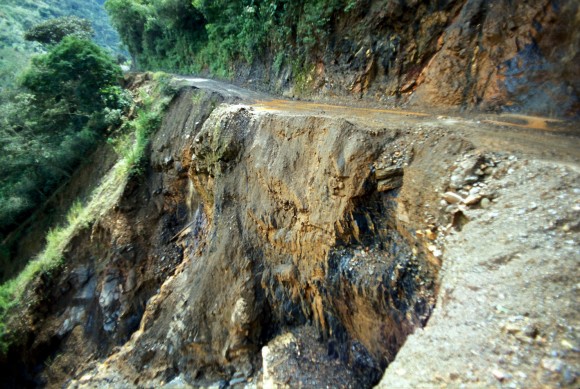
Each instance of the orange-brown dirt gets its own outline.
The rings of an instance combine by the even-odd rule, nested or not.
[[[579,377],[578,286],[574,276],[579,261],[578,244],[580,205],[580,140],[572,122],[550,124],[550,131],[512,126],[505,117],[486,115],[467,117],[272,100],[261,94],[206,80],[181,78],[182,87],[150,145],[150,166],[143,177],[130,180],[119,203],[73,241],[66,254],[67,266],[55,279],[37,282],[36,310],[25,312],[25,348],[13,351],[13,368],[30,384],[75,387],[303,386],[400,387],[453,385],[574,386]],[[484,120],[508,123],[497,126]]]
[[[282,66],[273,66],[277,52],[259,56],[252,64],[237,64],[237,79],[289,97],[312,98],[334,103],[340,99],[349,100],[357,99],[369,103],[378,101],[384,106],[404,106],[415,110],[419,107],[486,110],[490,112],[525,113],[550,117],[577,117],[580,110],[580,76],[577,64],[580,60],[580,33],[576,27],[580,22],[579,2],[575,0],[537,0],[521,1],[449,0],[437,1],[415,0],[358,0],[350,12],[339,13],[330,18],[327,28],[304,63],[295,61],[291,54],[284,58]]]

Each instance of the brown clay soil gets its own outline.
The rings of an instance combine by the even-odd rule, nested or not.
[[[550,118],[515,114],[502,114],[498,115],[480,114],[449,116],[428,112],[373,108],[366,108],[301,101],[274,99],[261,99],[252,104],[257,111],[292,113],[296,115],[308,115],[338,117],[375,127],[380,127],[382,123],[395,121],[404,125],[437,127],[466,136],[480,146],[501,151],[526,153],[542,159],[566,162],[578,162],[580,158],[580,128],[579,123]]]
[[[111,349],[108,359],[87,357],[88,363],[72,367],[52,382],[71,387],[186,387],[193,386],[276,387],[361,387],[379,381],[356,372],[357,363],[371,367],[377,354],[389,364],[378,386],[387,388],[442,387],[576,387],[580,379],[580,285],[578,281],[580,230],[580,131],[577,123],[525,116],[412,112],[284,100],[210,80],[181,77],[181,83],[219,95],[231,103],[220,104],[208,119],[186,116],[181,125],[179,103],[187,115],[198,91],[185,92],[166,122],[166,133],[158,133],[152,143],[152,163],[167,191],[160,191],[177,206],[183,203],[186,192],[198,192],[194,200],[202,228],[194,234],[183,221],[174,223],[171,235],[150,245],[173,247],[175,238],[185,249],[182,261],[149,300],[138,329],[123,346]],[[413,311],[375,310],[378,271],[395,280],[403,261],[386,270],[387,248],[357,243],[337,246],[336,231],[358,238],[359,231],[348,212],[359,212],[376,225],[376,238],[389,229],[389,240],[408,250],[407,270],[413,272],[412,290],[398,289],[407,302],[427,301],[430,318],[412,317]],[[348,365],[333,355],[343,345],[317,342],[329,327],[329,311],[341,321],[342,331],[353,339],[345,353],[356,363]],[[128,225],[143,225],[154,212],[168,216],[167,204],[160,201],[130,220],[121,208],[109,216],[112,224],[125,219]],[[373,204],[396,188],[387,222],[374,213]],[[288,307],[312,319],[283,326]],[[329,265],[329,252],[345,261],[339,273]],[[277,324],[276,333],[261,338],[259,326]],[[386,330],[399,350],[395,357],[384,340]],[[95,296],[118,281],[108,276]],[[169,250],[149,259],[161,264],[157,257],[179,258]],[[242,249],[256,247],[251,262]],[[138,196],[131,195],[136,210],[141,209]],[[110,294],[112,312],[116,308],[116,294]],[[205,241],[195,253],[196,238]],[[151,240],[143,229],[139,236],[145,241]],[[384,312],[404,313],[394,319]],[[68,316],[54,317],[57,324]],[[86,340],[79,332],[79,346]],[[144,272],[154,265],[143,263]],[[169,228],[159,223],[159,232]],[[260,289],[268,296],[253,294]]]
[[[380,387],[441,387],[462,385],[482,387],[574,387],[580,380],[580,286],[578,279],[580,258],[580,123],[532,116],[510,114],[438,115],[433,113],[353,107],[258,97],[251,105],[254,110],[302,116],[339,117],[373,129],[395,121],[399,126],[413,128],[417,134],[455,134],[471,141],[476,148],[448,168],[450,176],[471,155],[491,155],[498,169],[481,182],[493,199],[484,206],[464,207],[461,212],[465,225],[439,229],[435,244],[444,252],[439,282],[440,290],[435,310],[427,326],[410,336],[384,374]],[[445,201],[441,200],[440,212],[454,212]]]
[[[515,151],[519,149],[524,152],[537,153],[533,155],[560,160],[569,160],[579,159],[578,151],[580,128],[577,121],[567,121],[559,119],[508,113],[498,114],[472,114],[442,115],[430,109],[424,111],[338,105],[316,102],[274,98],[268,95],[212,80],[197,78],[181,78],[188,84],[199,88],[207,89],[248,102],[258,111],[291,113],[297,115],[309,115],[342,118],[380,127],[382,123],[396,121],[402,124],[420,125],[424,123],[441,126],[456,132],[466,131],[482,141],[486,138],[492,148],[501,145]]]

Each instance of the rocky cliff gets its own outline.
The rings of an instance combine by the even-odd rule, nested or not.
[[[508,1],[458,0],[428,1],[358,0],[349,12],[342,12],[333,16],[324,36],[320,38],[305,67],[283,66],[281,70],[272,65],[274,60],[256,61],[252,67],[240,66],[237,74],[242,80],[265,83],[267,87],[293,96],[335,99],[342,97],[352,97],[389,104],[408,104],[443,109],[474,109],[488,111],[510,111],[555,116],[577,116],[579,111],[579,78],[578,69],[580,36],[574,27],[580,20],[578,2],[573,0],[559,1],[544,0],[520,2]],[[292,58],[287,58],[286,63],[292,64]]]
[[[575,246],[578,236],[577,139],[553,135],[551,143],[535,131],[515,133],[513,142],[494,127],[459,118],[435,118],[418,113],[400,115],[384,110],[363,110],[271,100],[226,85],[207,83],[206,87],[182,86],[151,141],[146,171],[118,184],[119,197],[90,227],[79,230],[65,250],[65,267],[55,274],[41,277],[27,293],[29,305],[21,311],[18,343],[3,362],[4,386],[133,387],[241,386],[368,387],[377,384],[390,363],[383,382],[388,386],[450,382],[542,384],[573,383],[578,377],[577,340],[569,329],[579,323],[573,300]],[[478,366],[470,366],[469,351],[478,354]],[[522,354],[534,359],[538,364],[522,365]],[[554,158],[546,150],[558,152],[558,162],[541,161]],[[528,372],[543,363],[543,375]],[[523,158],[511,155],[516,143]],[[545,219],[552,227],[542,233]],[[538,303],[546,299],[554,309]],[[440,370],[438,356],[446,357]],[[562,178],[549,172],[558,168]],[[201,79],[187,84],[205,85]]]

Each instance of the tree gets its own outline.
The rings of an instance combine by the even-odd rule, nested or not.
[[[90,40],[95,33],[89,20],[73,16],[66,16],[64,17],[50,19],[34,26],[25,33],[24,38],[29,41],[36,41],[45,44],[53,45],[59,43],[67,36],[74,36],[81,39]]]
[[[82,127],[88,120],[93,113],[100,111],[106,106],[106,98],[103,94],[103,90],[117,84],[122,74],[121,69],[107,53],[93,42],[68,36],[48,53],[34,58],[30,69],[26,71],[22,77],[22,86],[35,96],[39,106],[43,111],[46,118],[52,118],[53,123],[46,123],[50,126],[57,124],[61,126],[66,122],[78,128]]]
[[[132,58],[132,65],[135,69],[138,65],[138,59],[143,52],[143,39],[145,28],[147,21],[150,16],[150,9],[139,1],[129,0],[106,0],[105,4],[105,8],[111,18],[111,22],[118,32],[122,41],[127,48]]]
[[[105,128],[105,108],[116,109],[122,108],[123,93],[117,83],[122,74],[118,65],[95,43],[72,36],[67,36],[59,43],[52,47],[48,53],[34,58],[30,67],[21,77],[22,91],[6,97],[5,102],[0,105],[0,236],[7,232],[38,204],[44,201],[65,178],[71,175],[80,160],[95,146],[100,130]]]

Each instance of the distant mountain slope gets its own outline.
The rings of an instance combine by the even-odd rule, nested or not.
[[[24,32],[35,24],[48,19],[71,15],[82,17],[91,20],[95,33],[95,41],[100,45],[112,51],[118,51],[120,42],[117,33],[111,26],[107,15],[103,8],[103,0],[3,0],[0,4],[0,90],[5,87],[14,83],[15,76],[26,64],[31,54],[42,50],[40,45],[25,41],[23,37]]]

